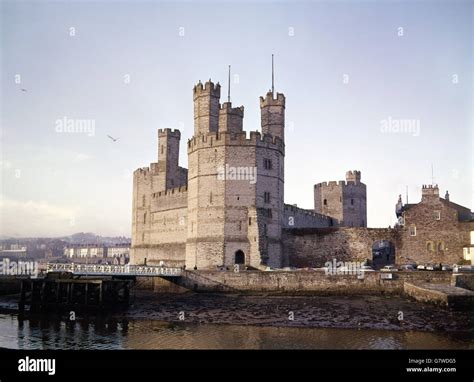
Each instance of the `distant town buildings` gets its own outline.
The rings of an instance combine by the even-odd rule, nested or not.
[[[129,262],[130,252],[130,243],[126,243],[122,244],[109,245],[87,244],[73,244],[67,245],[64,249],[64,256],[70,260],[82,262],[83,261],[93,263],[101,263],[126,264]]]
[[[15,259],[26,258],[27,256],[27,247],[23,245],[17,244],[4,244],[0,245],[0,258],[6,258]]]

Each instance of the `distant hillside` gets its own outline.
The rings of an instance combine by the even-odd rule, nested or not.
[[[124,236],[112,237],[103,236],[97,235],[93,233],[86,233],[82,232],[80,233],[76,233],[72,235],[60,238],[61,239],[71,244],[84,244],[88,243],[90,244],[94,243],[107,244],[111,244],[128,243],[132,240]]]

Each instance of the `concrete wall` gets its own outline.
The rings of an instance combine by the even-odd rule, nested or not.
[[[452,278],[451,285],[462,288],[474,291],[474,274],[454,274]]]

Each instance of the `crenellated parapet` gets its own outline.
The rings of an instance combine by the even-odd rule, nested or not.
[[[215,84],[210,79],[203,85],[201,81],[200,81],[194,86],[193,91],[194,100],[201,96],[211,96],[215,97],[220,98],[220,92],[221,86],[219,83]]]
[[[244,116],[244,106],[233,108],[231,102],[224,102],[224,103],[220,105],[220,113],[224,113],[237,116],[241,118],[245,117]]]
[[[178,139],[179,140],[181,136],[180,130],[176,129],[166,128],[162,129],[159,129],[158,132],[158,136],[161,137],[173,137]]]
[[[189,187],[185,186],[180,186],[174,188],[168,189],[164,191],[157,192],[152,194],[152,198],[154,199],[159,198],[170,196],[179,196],[180,194],[187,193]]]
[[[246,132],[235,133],[229,132],[222,132],[204,134],[197,137],[195,136],[188,141],[188,154],[202,148],[206,148],[222,146],[248,146],[263,147],[277,150],[283,154],[284,154],[284,142],[278,137],[274,137],[268,134],[262,135],[260,132],[254,131],[249,133],[251,134],[248,138]]]
[[[342,187],[351,185],[354,186],[362,184],[359,182],[351,181],[341,180],[339,181],[330,181],[320,182],[314,185],[315,189],[317,187],[333,187],[340,186]]]
[[[273,97],[273,94],[270,90],[266,95],[265,97],[260,96],[260,107],[273,106],[279,106],[284,108],[286,100],[284,94],[278,92],[276,98]]]

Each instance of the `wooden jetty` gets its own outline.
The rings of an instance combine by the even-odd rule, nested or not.
[[[70,274],[53,275],[49,274],[43,278],[33,278],[21,280],[21,287],[19,305],[20,312],[24,312],[27,306],[30,312],[36,312],[70,310],[75,311],[108,310],[127,307],[130,301],[130,289],[134,281],[132,278],[111,278],[107,279],[101,278],[75,278]]]

